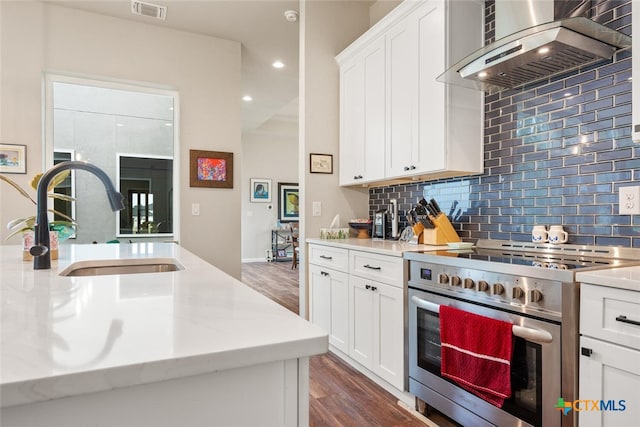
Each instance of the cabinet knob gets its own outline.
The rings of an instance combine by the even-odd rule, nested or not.
[[[593,350],[589,348],[581,347],[581,354],[584,356],[589,357],[593,354]]]
[[[367,284],[366,286],[365,284],[365,289],[370,290],[371,288],[371,286]]]
[[[406,166],[402,169],[404,169],[404,171],[409,171],[410,169],[410,167]]]
[[[364,178],[363,177],[362,175],[355,175],[353,179],[355,180],[360,179]]]
[[[416,166],[415,165],[411,165],[410,168],[411,170],[415,170],[416,168]]]
[[[377,292],[377,287],[373,286],[371,286],[371,290],[375,292],[376,290]]]
[[[323,271],[322,270],[320,274],[323,276],[329,276],[329,273]]]

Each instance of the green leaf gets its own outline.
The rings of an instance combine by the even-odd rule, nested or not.
[[[35,216],[29,216],[31,217],[26,217],[13,220],[8,223],[7,224],[7,230],[11,230],[17,227],[20,227],[24,225],[28,228],[33,228],[35,223]]]
[[[12,180],[3,175],[0,174],[0,180],[2,180],[6,182],[10,185],[14,187],[20,194],[29,199],[32,203],[36,204],[36,202],[22,187]]]

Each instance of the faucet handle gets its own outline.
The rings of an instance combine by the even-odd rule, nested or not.
[[[41,256],[46,254],[49,250],[46,245],[38,244],[40,245],[35,245],[30,248],[29,251],[32,256],[37,257]]]

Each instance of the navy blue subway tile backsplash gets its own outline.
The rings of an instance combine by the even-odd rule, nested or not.
[[[631,137],[631,50],[616,53],[613,60],[592,65],[522,87],[485,95],[485,132],[484,139],[485,171],[482,175],[373,188],[369,190],[369,214],[387,207],[390,199],[398,199],[402,227],[407,225],[404,215],[420,198],[435,198],[464,241],[481,238],[529,241],[533,225],[563,225],[569,234],[569,243],[578,244],[640,247],[640,216],[618,215],[618,188],[627,185],[640,185],[640,144],[633,143]],[[631,34],[631,1],[594,0],[593,19],[626,34]],[[491,42],[494,35],[493,0],[486,2],[486,39]]]

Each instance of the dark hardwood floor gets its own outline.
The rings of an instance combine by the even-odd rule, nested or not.
[[[430,418],[431,424],[426,424],[399,406],[395,397],[330,352],[323,355],[311,357],[310,362],[310,426],[315,427],[358,426],[407,427],[413,426],[420,427],[427,425],[446,427],[455,425],[437,414]],[[295,313],[299,313],[298,269],[292,270],[290,262],[246,263],[242,265],[242,281],[249,286]]]

